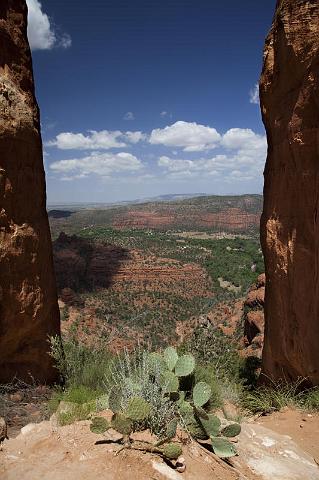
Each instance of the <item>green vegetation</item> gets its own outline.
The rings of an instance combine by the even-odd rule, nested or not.
[[[105,374],[109,371],[109,367],[112,357],[105,345],[101,342],[96,345],[89,347],[82,343],[73,336],[62,342],[58,337],[51,337],[51,356],[55,359],[55,364],[61,375],[61,378],[67,387],[75,387],[79,386],[87,388],[83,392],[89,389],[94,390],[98,392],[102,390],[106,381]]]
[[[129,437],[133,431],[148,429],[158,437],[158,442],[150,448],[154,451],[160,453],[169,459],[176,459],[181,453],[181,446],[170,441],[175,437],[178,423],[195,438],[210,438],[212,447],[215,453],[224,458],[236,455],[236,449],[226,438],[237,436],[240,432],[240,424],[230,423],[222,428],[218,417],[210,413],[212,390],[209,384],[203,381],[195,382],[195,358],[190,354],[179,355],[172,347],[168,347],[162,355],[145,351],[138,351],[130,355],[126,352],[123,357],[119,357],[112,367],[112,373],[113,385],[109,395],[109,404],[113,412],[111,423],[106,422],[98,418],[93,419],[91,430],[97,434],[113,428],[123,435],[122,442],[126,448],[134,448],[134,444]],[[172,382],[171,377],[175,377],[176,381]]]
[[[100,208],[93,208],[89,205],[78,208],[70,207],[71,211],[63,219],[63,210],[60,218],[51,217],[50,221],[53,238],[56,238],[60,231],[70,234],[78,233],[82,229],[105,227],[111,227],[117,224],[121,224],[122,219],[128,218],[133,211],[134,216],[151,212],[153,215],[167,218],[167,223],[162,221],[156,229],[164,232],[170,229],[188,231],[196,230],[206,232],[217,232],[224,231],[238,234],[242,233],[252,235],[258,234],[258,222],[250,220],[249,215],[255,215],[259,216],[262,210],[262,203],[263,199],[261,195],[242,195],[240,196],[208,196],[191,198],[183,200],[160,202],[150,202],[137,204],[104,206]],[[242,226],[237,226],[235,231],[224,222],[223,227],[219,225],[207,227],[207,222],[201,220],[201,215],[212,214],[217,214],[231,210],[235,216],[241,214]],[[66,209],[71,206],[65,205]]]
[[[245,393],[242,397],[242,407],[253,413],[268,414],[286,407],[294,408],[311,411],[312,410],[319,411],[319,388],[307,389],[305,390],[303,387],[305,379],[300,378],[298,381],[292,383],[286,380],[284,380],[277,382],[273,382],[269,385],[264,385],[256,388],[250,391],[245,391]]]
[[[101,242],[118,246],[128,250],[137,249],[143,257],[137,267],[138,271],[155,268],[154,258],[162,258],[157,268],[171,269],[176,260],[180,262],[181,267],[186,264],[192,264],[202,268],[202,274],[198,269],[193,283],[188,275],[183,276],[182,269],[179,277],[173,280],[169,276],[147,281],[136,278],[124,279],[108,288],[81,293],[81,300],[86,306],[95,308],[95,314],[108,329],[114,326],[121,331],[121,338],[130,340],[133,329],[143,334],[144,345],[154,349],[165,346],[169,343],[177,340],[176,331],[176,322],[183,322],[207,313],[220,303],[232,303],[235,299],[244,295],[263,270],[263,260],[258,239],[251,238],[219,239],[200,240],[192,238],[183,239],[173,234],[139,230],[116,230],[109,228],[89,228],[78,233],[93,242]],[[222,282],[229,282],[231,288],[225,287]],[[63,318],[67,317],[67,312],[63,311]]]

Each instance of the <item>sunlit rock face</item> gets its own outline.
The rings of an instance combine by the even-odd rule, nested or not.
[[[52,258],[52,249],[46,209],[46,197],[39,115],[38,107],[35,98],[31,56],[27,38],[27,9],[25,0],[1,0],[0,5],[0,382],[10,381],[14,376],[26,380],[31,380],[31,376],[36,380],[50,382],[56,379],[57,373],[48,354],[48,335],[59,334],[59,315]]]
[[[266,265],[265,338],[263,357],[263,372],[267,377],[295,379],[299,376],[307,377],[310,384],[319,384],[319,219],[318,215],[319,199],[319,6],[318,0],[279,0],[277,5],[272,27],[265,44],[263,70],[260,82],[261,109],[268,139],[268,155],[265,170],[264,207],[261,223],[261,236]]]

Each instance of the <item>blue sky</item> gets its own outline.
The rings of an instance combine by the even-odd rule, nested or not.
[[[27,0],[29,8],[29,39],[32,47],[37,96],[40,107],[49,203],[66,202],[108,202],[153,196],[170,193],[205,193],[218,194],[261,193],[263,183],[262,174],[266,152],[266,143],[257,100],[256,84],[260,74],[264,39],[271,24],[275,1],[255,0],[216,2],[212,0],[95,0],[74,2],[62,0]]]

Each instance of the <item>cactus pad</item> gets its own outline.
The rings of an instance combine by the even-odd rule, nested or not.
[[[210,385],[209,385],[205,382],[200,382],[195,385],[195,386],[193,390],[193,397],[194,405],[197,407],[201,407],[207,403],[211,397],[211,393],[212,393]]]
[[[163,389],[165,393],[169,393],[178,392],[179,386],[179,382],[178,377],[172,372],[170,371],[166,371],[162,373],[161,378],[161,383],[163,387]]]
[[[166,438],[169,439],[174,438],[176,434],[177,427],[178,421],[177,419],[172,419],[168,424],[166,428]]]
[[[169,443],[165,445],[162,450],[164,456],[169,459],[173,460],[178,458],[182,453],[182,449],[180,445],[176,443]]]
[[[114,412],[116,412],[120,411],[121,407],[122,393],[120,388],[116,386],[113,386],[110,392],[109,397],[109,408]]]
[[[141,397],[132,397],[129,401],[126,411],[126,414],[128,418],[134,421],[142,421],[146,419],[150,414],[151,408],[150,404],[147,402]]]
[[[187,428],[189,432],[192,436],[193,438],[202,440],[206,440],[210,437],[209,436],[201,425],[197,422],[195,418],[193,418],[193,420],[187,424]]]
[[[216,416],[211,414],[207,416],[210,418],[207,420],[200,418],[200,421],[204,429],[208,436],[214,436],[218,435],[221,425],[220,419]]]
[[[166,363],[169,370],[172,371],[174,370],[176,364],[178,359],[178,355],[175,348],[173,347],[167,347],[164,351],[164,359]]]
[[[94,433],[98,434],[102,434],[110,428],[110,425],[106,418],[100,417],[94,417],[90,426],[90,430]]]
[[[175,368],[175,374],[179,377],[186,377],[192,374],[195,368],[195,360],[193,356],[189,354],[187,354],[178,358]]]
[[[228,458],[237,455],[236,449],[235,449],[234,445],[227,440],[224,439],[219,437],[211,437],[212,446],[215,454],[220,457],[223,458]]]
[[[240,434],[241,430],[241,426],[237,423],[236,423],[226,426],[221,432],[221,434],[226,437],[234,437]]]
[[[193,409],[192,405],[188,402],[184,400],[182,400],[178,405],[179,408],[179,412],[186,422],[187,424],[187,418],[190,417],[192,418],[193,416]]]
[[[115,413],[112,418],[111,427],[118,432],[124,435],[128,435],[132,432],[133,428],[133,425],[131,419],[130,419],[125,415],[121,413]]]
[[[160,354],[156,352],[153,352],[148,355],[149,368],[152,373],[159,373],[163,371],[167,368],[166,363],[164,359]]]
[[[209,416],[205,410],[203,408],[199,407],[194,407],[194,410],[196,414],[199,419],[209,420]]]

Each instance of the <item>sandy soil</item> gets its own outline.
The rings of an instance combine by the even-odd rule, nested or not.
[[[263,417],[260,417],[256,423],[268,428],[280,434],[285,434],[291,437],[301,448],[303,450],[312,456],[319,465],[319,414],[312,414],[303,412],[296,410],[285,409]]]

